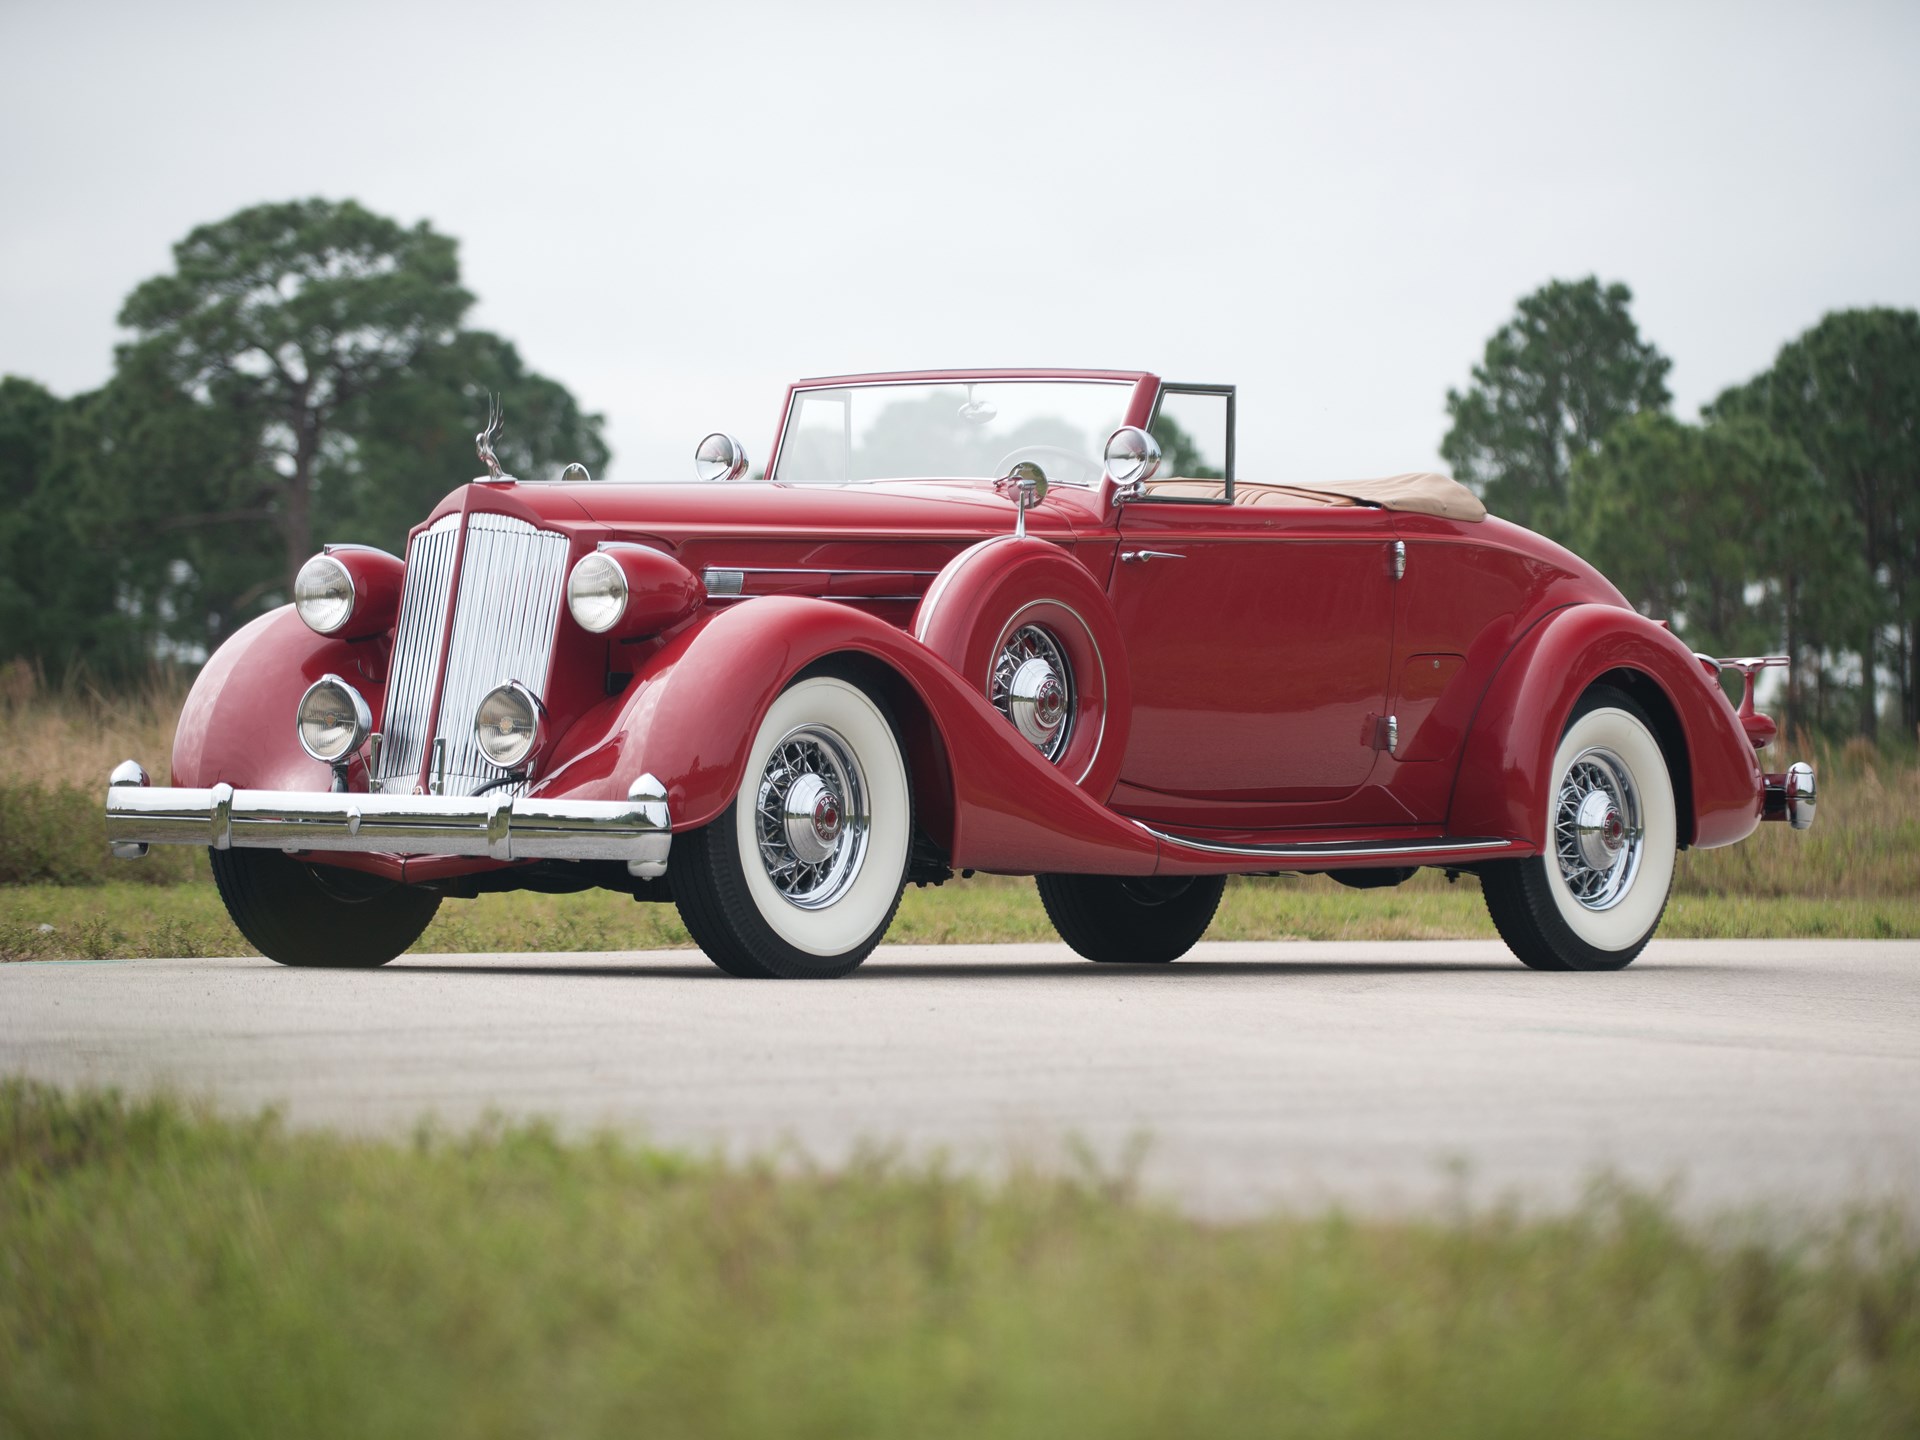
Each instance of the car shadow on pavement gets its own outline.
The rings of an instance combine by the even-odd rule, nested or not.
[[[866,980],[1015,979],[1138,980],[1147,976],[1178,984],[1180,977],[1233,976],[1358,977],[1403,975],[1526,974],[1518,963],[1384,961],[1377,963],[1346,961],[1194,961],[1169,964],[1096,964],[1075,960],[1054,962],[871,962],[845,978],[844,984]],[[635,965],[631,964],[393,964],[383,967],[383,973],[438,974],[578,978],[687,979],[725,981],[735,978],[708,964]],[[1668,971],[1697,968],[1664,963],[1652,968]]]

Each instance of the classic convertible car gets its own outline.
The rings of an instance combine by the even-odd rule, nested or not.
[[[477,442],[488,473],[448,495],[411,534],[406,556],[332,543],[300,570],[292,603],[249,624],[209,659],[181,714],[168,788],[128,760],[111,776],[106,821],[115,853],[135,857],[156,843],[209,845],[217,887],[242,934],[286,965],[379,966],[415,942],[445,897],[605,887],[673,904],[713,963],[740,977],[829,977],[853,970],[887,931],[905,887],[980,871],[1031,876],[1063,940],[1094,962],[1169,962],[1202,937],[1230,876],[1320,871],[1356,888],[1398,884],[1424,866],[1477,875],[1494,922],[1520,961],[1539,969],[1618,969],[1640,953],[1662,918],[1678,850],[1736,843],[1766,818],[1810,825],[1816,801],[1811,767],[1764,775],[1755,756],[1775,727],[1752,706],[1754,671],[1779,656],[1719,662],[1693,653],[1571,552],[1487,514],[1472,492],[1438,474],[1303,486],[1238,478],[1232,387],[1173,384],[1142,372],[974,371],[819,378],[791,386],[763,480],[731,435],[700,442],[694,484],[594,483],[579,465],[537,483],[502,475],[491,448],[497,414]],[[1747,678],[1738,710],[1717,680],[1728,664]]]

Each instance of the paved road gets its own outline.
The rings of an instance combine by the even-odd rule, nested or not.
[[[1653,1183],[1679,1177],[1686,1205],[1824,1208],[1867,1193],[1920,1202],[1920,942],[1670,942],[1619,975],[1534,975],[1483,942],[1207,944],[1170,970],[1095,968],[1057,946],[887,947],[852,979],[826,985],[731,982],[690,954],[410,956],[374,973],[299,972],[244,958],[0,965],[0,1073],[183,1089],[240,1108],[282,1102],[293,1123],[404,1130],[427,1112],[459,1125],[492,1110],[554,1116],[571,1129],[610,1124],[670,1143],[741,1150],[789,1144],[830,1163],[866,1138],[993,1168],[1016,1157],[1061,1162],[1073,1136],[1109,1159],[1146,1136],[1145,1183],[1207,1213],[1336,1200],[1369,1210],[1421,1206],[1454,1194],[1464,1165],[1468,1195],[1565,1203],[1599,1166]]]

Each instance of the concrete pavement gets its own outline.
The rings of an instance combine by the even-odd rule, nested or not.
[[[46,962],[0,966],[0,1070],[65,1082],[169,1087],[242,1109],[281,1103],[292,1123],[402,1132],[427,1114],[461,1126],[491,1111],[553,1117],[570,1130],[610,1125],[669,1144],[742,1152],[786,1145],[831,1163],[868,1140],[992,1169],[1019,1157],[1060,1164],[1075,1140],[1111,1161],[1144,1137],[1146,1185],[1216,1215],[1332,1200],[1374,1211],[1428,1206],[1465,1184],[1469,1196],[1564,1204],[1601,1167],[1647,1183],[1680,1180],[1684,1205],[1828,1209],[1868,1195],[1920,1201],[1920,942],[1662,942],[1618,975],[1536,975],[1485,942],[1205,944],[1172,968],[1094,967],[1057,945],[885,947],[855,976],[833,984],[730,981],[694,953],[408,956],[375,972],[300,972],[249,959]]]

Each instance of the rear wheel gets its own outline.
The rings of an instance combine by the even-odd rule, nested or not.
[[[1042,875],[1035,881],[1046,912],[1063,940],[1081,956],[1098,963],[1167,963],[1186,953],[1205,934],[1222,898],[1226,879],[1222,876],[1142,877]]]
[[[1631,964],[1653,936],[1668,900],[1677,850],[1677,815],[1670,774],[1661,748],[1643,711],[1626,693],[1598,686],[1581,699],[1555,753],[1546,820],[1547,854],[1483,866],[1480,877],[1488,911],[1503,939],[1526,966],[1544,970],[1612,970]]]
[[[430,924],[440,903],[437,895],[359,872],[304,863],[277,850],[215,849],[209,852],[215,884],[237,929],[263,955],[289,967],[368,968],[384,965],[406,951]]]
[[[671,870],[674,895],[688,932],[712,962],[732,975],[751,978],[833,978],[855,969],[880,941],[894,916],[903,889],[912,831],[911,797],[904,758],[890,719],[876,700],[846,679],[823,675],[800,680],[776,698],[753,741],[743,784],[731,805],[712,824],[674,837]]]

